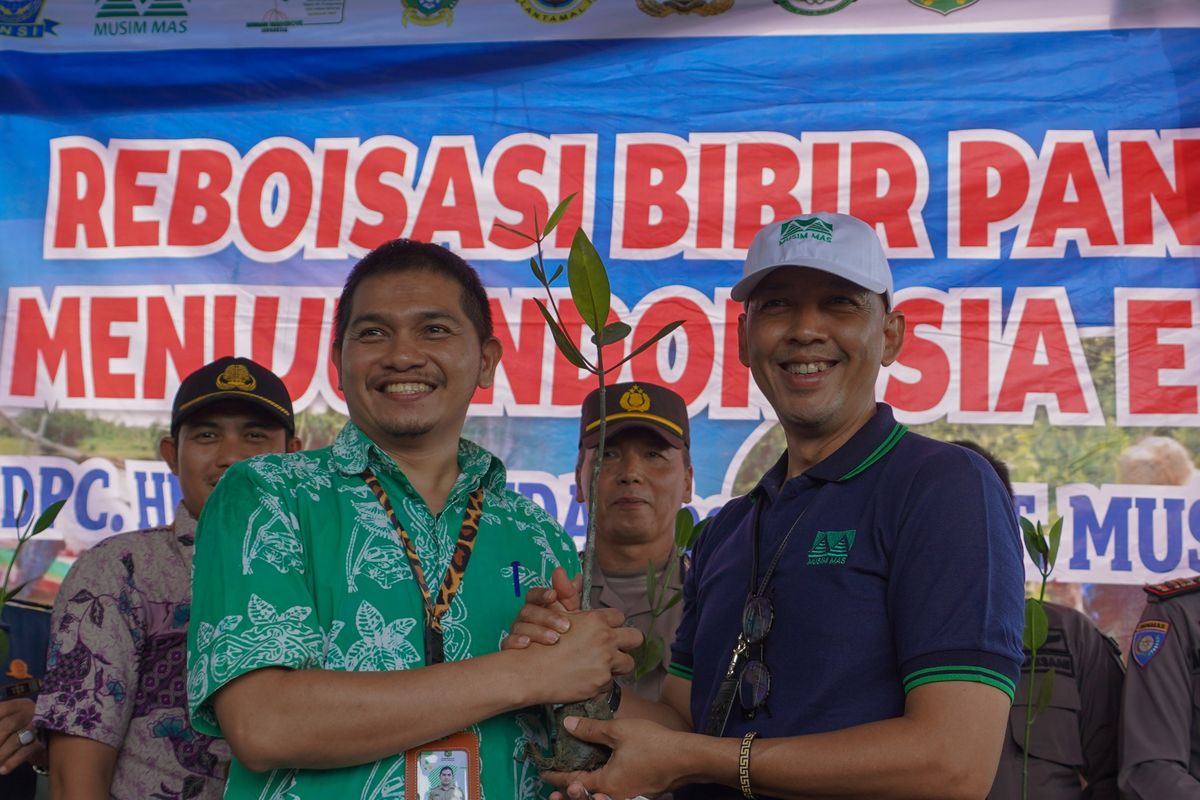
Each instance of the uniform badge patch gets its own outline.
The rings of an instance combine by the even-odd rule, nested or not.
[[[1157,620],[1148,620],[1139,624],[1133,633],[1131,648],[1131,656],[1140,667],[1145,667],[1160,650],[1169,629],[1169,623]]]

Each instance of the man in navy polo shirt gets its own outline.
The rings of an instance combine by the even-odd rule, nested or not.
[[[674,789],[676,798],[852,796],[982,798],[992,785],[1022,655],[1023,568],[1016,520],[1010,501],[991,467],[977,454],[909,432],[873,394],[879,369],[894,362],[904,339],[904,316],[892,308],[892,276],[874,229],[847,215],[822,213],[771,224],[757,234],[732,297],[746,304],[739,321],[739,355],[775,412],[786,435],[787,450],[748,495],[731,501],[711,524],[696,548],[685,588],[685,607],[660,705],[651,709],[627,694],[615,721],[571,720],[576,735],[614,747],[610,763],[594,773],[549,776],[559,784],[574,780],[567,795],[584,798],[584,788],[619,798]],[[572,591],[562,579],[554,585],[560,602]]]

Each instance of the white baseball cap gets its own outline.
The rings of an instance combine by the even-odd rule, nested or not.
[[[757,233],[747,253],[742,277],[731,290],[732,299],[739,302],[746,301],[760,281],[776,269],[782,267],[810,267],[841,277],[873,292],[886,295],[887,307],[891,309],[893,297],[893,277],[883,248],[874,228],[854,217],[841,213],[819,212],[774,222]]]

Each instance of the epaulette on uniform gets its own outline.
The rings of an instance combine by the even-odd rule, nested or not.
[[[1192,576],[1194,577],[1173,579],[1158,584],[1146,585],[1143,590],[1152,597],[1160,601],[1200,591],[1200,576]]]

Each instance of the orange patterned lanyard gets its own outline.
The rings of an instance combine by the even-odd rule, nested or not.
[[[427,665],[444,662],[444,634],[441,619],[448,609],[462,582],[477,537],[482,511],[484,492],[482,487],[476,489],[469,496],[457,544],[441,585],[435,604],[417,551],[405,529],[398,518],[386,492],[372,471],[368,468],[361,475],[380,502],[403,545],[423,598],[425,610],[425,659]]]

